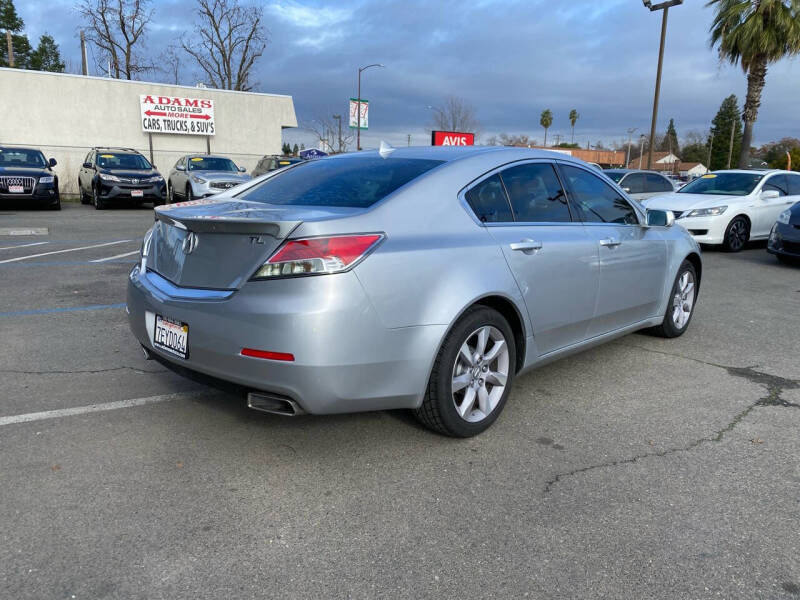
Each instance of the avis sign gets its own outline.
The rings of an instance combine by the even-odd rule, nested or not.
[[[213,100],[171,96],[155,95],[140,95],[140,106],[142,130],[149,133],[160,133],[210,136],[215,134],[214,113]]]
[[[432,131],[432,139],[431,144],[434,146],[467,146],[474,145],[474,133],[470,133],[446,131]]]

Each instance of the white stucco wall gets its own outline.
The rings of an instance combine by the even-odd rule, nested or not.
[[[210,152],[227,156],[250,172],[262,155],[280,153],[283,127],[297,127],[292,96],[218,90],[104,78],[0,68],[0,144],[39,147],[48,158],[56,158],[61,192],[76,193],[77,174],[84,157],[93,146],[117,146],[133,148],[150,158],[148,135],[141,130],[139,94],[151,94],[212,99],[214,104],[215,135],[210,137]],[[152,134],[154,163],[164,176],[182,153],[206,152],[206,138],[202,136],[165,134]]]

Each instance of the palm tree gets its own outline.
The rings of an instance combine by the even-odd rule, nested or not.
[[[768,65],[800,53],[800,0],[709,0],[705,6],[715,6],[716,12],[710,31],[710,47],[718,47],[720,57],[734,65],[741,64],[748,80],[747,93],[742,116],[745,123],[739,162],[740,169],[748,164],[754,124],[757,118]]]
[[[574,144],[574,131],[576,123],[580,116],[576,109],[572,109],[569,114],[569,120],[571,124],[572,130],[571,143]]]
[[[547,132],[548,128],[552,125],[553,119],[552,113],[550,109],[545,109],[541,114],[540,120],[540,124],[545,130],[544,143],[545,148],[547,144]]]

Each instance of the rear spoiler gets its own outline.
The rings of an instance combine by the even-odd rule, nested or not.
[[[228,202],[222,203],[218,201],[194,201],[190,203],[179,203],[160,206],[155,208],[155,219],[182,229],[200,233],[265,234],[278,239],[284,239],[303,221],[299,220],[275,220],[274,211],[248,202],[231,202],[228,198]],[[214,204],[219,208],[214,210]]]

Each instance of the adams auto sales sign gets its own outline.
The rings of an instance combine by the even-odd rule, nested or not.
[[[215,134],[214,113],[213,100],[159,95],[140,95],[140,106],[142,130],[149,133],[157,133],[211,136]]]

